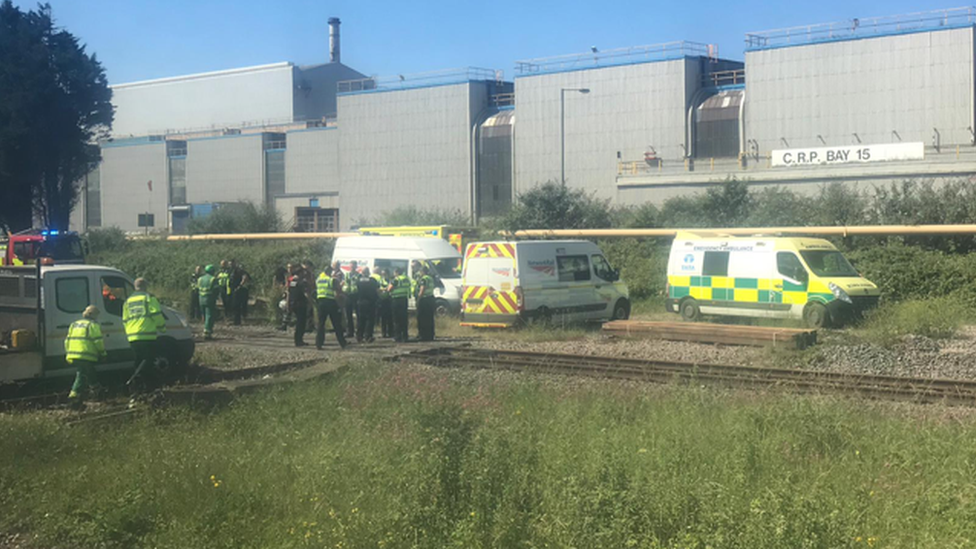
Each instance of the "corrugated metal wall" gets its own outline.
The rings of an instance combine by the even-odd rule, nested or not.
[[[864,144],[921,141],[931,145],[935,127],[941,134],[942,144],[969,144],[972,136],[968,127],[973,126],[973,60],[974,56],[973,27],[746,52],[747,84],[745,113],[747,138],[758,140],[760,151],[824,145],[817,136],[821,135],[827,146],[856,144],[855,132]]]
[[[339,153],[341,180],[341,222],[344,229],[361,220],[375,220],[384,212],[400,206],[412,205],[423,208],[455,209],[470,212],[470,202],[472,119],[487,106],[486,83],[473,82],[422,88],[347,94],[338,96],[339,121],[341,137]]]
[[[187,183],[187,201],[192,204],[210,202],[252,201],[256,204],[262,204],[265,198],[263,164],[262,134],[193,139],[187,141],[186,175]]]
[[[515,78],[517,118],[516,134],[516,186],[519,193],[548,180],[558,181],[560,174],[560,88],[590,88],[590,94],[565,93],[566,178],[568,185],[596,192],[603,197],[614,198],[618,150],[623,159],[642,158],[648,146],[653,146],[661,158],[683,158],[686,129],[686,108],[700,80],[700,61],[696,58],[681,59]]]
[[[112,132],[115,137],[163,133],[167,130],[235,126],[245,122],[290,120],[293,115],[293,66],[287,63],[243,69],[113,86],[113,104],[117,110]]]
[[[296,193],[339,192],[339,163],[338,150],[340,133],[335,127],[290,132],[287,134],[286,167],[286,193],[291,194]]]
[[[138,231],[138,214],[147,212],[155,214],[155,229],[165,229],[168,224],[168,189],[166,149],[164,143],[162,141],[128,146],[103,146],[100,173],[102,226],[116,226],[127,231]],[[149,180],[153,182],[151,193],[147,184]]]

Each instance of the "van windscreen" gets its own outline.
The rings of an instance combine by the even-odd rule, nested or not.
[[[461,275],[459,271],[460,259],[456,258],[446,258],[442,259],[432,259],[429,262],[434,268],[438,276],[443,279],[454,279],[461,278]]]
[[[800,253],[810,269],[818,276],[825,277],[860,277],[860,275],[842,254],[838,251],[819,251],[809,250],[800,252]]]

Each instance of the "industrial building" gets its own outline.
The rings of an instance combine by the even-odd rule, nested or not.
[[[749,33],[743,62],[720,58],[716,46],[686,41],[518,61],[514,81],[505,81],[501,71],[471,68],[372,78],[339,63],[339,19],[330,20],[330,62],[306,68],[286,63],[113,86],[117,111],[113,139],[102,144],[103,163],[84,183],[86,191],[72,221],[80,228],[111,225],[135,232],[152,219],[152,228],[181,232],[191,217],[205,214],[217,205],[246,201],[273,204],[295,231],[322,231],[347,228],[380,218],[384,212],[408,205],[461,211],[474,221],[503,212],[521,192],[552,179],[623,204],[657,203],[738,177],[758,185],[782,185],[803,192],[816,192],[825,182],[840,181],[863,188],[904,179],[942,180],[976,176],[976,10],[966,8]]]

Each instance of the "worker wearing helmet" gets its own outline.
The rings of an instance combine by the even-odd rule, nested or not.
[[[148,282],[143,278],[137,278],[134,282],[135,291],[125,302],[123,309],[123,322],[129,343],[135,355],[136,369],[128,383],[134,393],[148,392],[156,388],[156,361],[159,356],[157,341],[158,334],[166,331],[166,321],[160,304],[156,297],[148,293]]]
[[[216,277],[216,267],[212,264],[208,264],[204,270],[204,274],[199,277],[196,282],[196,287],[198,295],[199,307],[204,320],[204,337],[207,341],[213,339],[213,332],[214,318],[216,306],[216,296],[219,289]]]
[[[76,321],[69,326],[65,343],[66,359],[69,364],[77,368],[74,383],[69,394],[69,398],[73,406],[80,407],[88,393],[89,389],[95,378],[95,364],[106,355],[103,338],[100,326],[96,319],[100,312],[96,306],[89,306],[82,312],[82,319]]]

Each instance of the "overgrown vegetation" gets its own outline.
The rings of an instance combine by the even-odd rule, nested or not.
[[[383,213],[374,223],[364,219],[356,225],[361,226],[377,225],[382,226],[413,226],[446,225],[465,227],[471,225],[471,220],[467,214],[457,209],[444,209],[435,207],[429,208],[420,208],[416,206],[401,206]]]
[[[906,335],[922,336],[934,339],[947,339],[953,337],[965,322],[972,320],[970,310],[959,300],[947,297],[910,300],[898,303],[888,303],[871,312],[857,333],[869,341],[885,346],[890,346]]]
[[[283,231],[284,224],[278,211],[271,204],[259,205],[249,202],[223,204],[205,217],[193,218],[187,225],[187,232],[191,234],[264,233]]]
[[[47,415],[0,415],[0,532],[31,532],[41,547],[256,547],[659,547],[663,548],[720,547],[957,547],[976,537],[976,489],[973,484],[971,457],[976,451],[976,426],[971,422],[943,422],[900,416],[869,403],[812,398],[734,396],[703,390],[590,382],[548,382],[535,378],[495,376],[473,378],[439,371],[368,366],[334,380],[311,383],[243,399],[224,412],[210,416],[176,408],[154,418],[65,429]]]
[[[331,261],[333,241],[325,240],[290,242],[212,242],[202,241],[170,242],[159,239],[129,241],[123,246],[104,247],[114,244],[118,235],[111,231],[100,230],[94,233],[96,238],[89,237],[93,251],[90,263],[116,267],[134,277],[143,276],[151,283],[153,292],[169,297],[171,302],[182,307],[187,307],[188,293],[191,274],[197,265],[217,264],[223,259],[234,259],[248,271],[253,281],[252,295],[260,296],[271,284],[275,269],[283,267],[290,262],[297,263],[306,259],[310,260],[317,266],[322,266]]]

